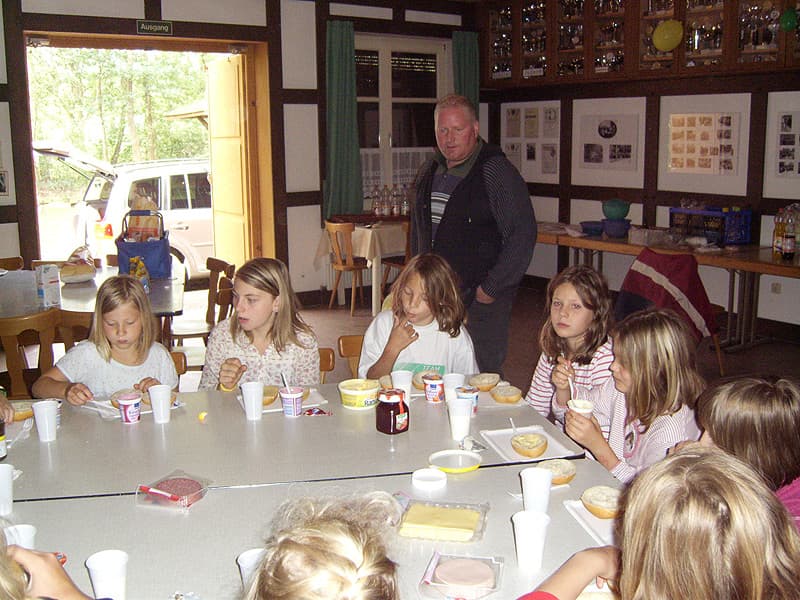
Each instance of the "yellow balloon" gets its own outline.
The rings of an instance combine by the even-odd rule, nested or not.
[[[672,19],[660,22],[653,34],[652,38],[654,46],[659,50],[664,52],[668,52],[674,49],[680,44],[683,34],[683,26],[679,21]]]

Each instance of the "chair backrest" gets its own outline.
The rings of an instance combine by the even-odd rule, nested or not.
[[[176,370],[177,374],[180,376],[187,372],[187,358],[185,353],[178,351],[170,351],[170,355],[174,363]]]
[[[355,229],[355,223],[333,223],[326,220],[325,225],[329,238],[332,252],[334,256],[334,266],[347,266],[351,267],[354,265],[352,243],[352,235]]]
[[[93,313],[89,312],[80,312],[64,310],[62,308],[60,316],[60,322],[58,327],[59,337],[64,344],[65,350],[69,350],[74,346],[76,342],[87,339],[91,328]]]
[[[221,278],[220,278],[215,302],[217,307],[217,324],[230,316],[233,306],[233,281],[226,276]]]
[[[615,316],[618,321],[633,312],[652,306],[672,309],[682,317],[691,327],[698,340],[716,333],[718,328],[711,305],[699,274],[697,262],[693,255],[684,253],[661,253],[645,247],[640,253],[631,266],[622,284],[615,306]]]
[[[318,348],[320,361],[320,383],[325,383],[325,378],[327,373],[332,372],[335,366],[335,357],[333,348],[323,347]]]
[[[338,338],[338,350],[341,357],[346,358],[353,378],[358,378],[358,367],[364,336],[362,335],[345,335]]]
[[[0,268],[7,270],[21,270],[24,266],[24,262],[22,256],[14,256],[12,257],[4,257],[0,258]]]
[[[209,288],[207,310],[205,319],[208,324],[213,325],[216,321],[215,316],[217,305],[216,299],[219,289],[219,285],[220,277],[233,278],[235,271],[235,265],[218,258],[213,257],[209,257],[206,262],[206,267],[210,270],[209,281]]]
[[[407,263],[411,260],[411,234],[410,236],[411,228],[410,221],[402,221],[401,226],[406,237],[405,253],[404,258],[404,262]]]
[[[29,386],[40,374],[53,366],[53,345],[57,328],[60,322],[60,311],[57,307],[45,311],[26,316],[0,319],[0,340],[5,353],[10,385],[7,396],[11,399],[24,398],[31,398]],[[39,351],[38,370],[35,377],[26,381],[25,364],[19,342],[20,335],[27,331],[35,331],[38,335]]]

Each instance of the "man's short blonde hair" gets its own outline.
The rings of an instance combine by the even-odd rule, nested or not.
[[[437,120],[440,110],[447,108],[460,108],[466,111],[472,121],[478,121],[477,112],[475,107],[471,101],[465,96],[457,94],[448,94],[437,101],[434,112],[434,119]]]

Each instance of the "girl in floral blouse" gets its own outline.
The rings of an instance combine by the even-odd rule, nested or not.
[[[223,391],[232,391],[241,383],[249,381],[261,381],[266,385],[282,385],[282,373],[291,385],[316,385],[319,381],[319,357],[317,340],[312,330],[301,318],[298,311],[300,306],[292,288],[287,267],[279,259],[255,258],[243,265],[236,273],[234,279],[234,312],[232,316],[216,325],[209,336],[200,389],[212,389],[216,387]]]

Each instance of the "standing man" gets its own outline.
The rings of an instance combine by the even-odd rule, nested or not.
[[[511,308],[520,281],[530,263],[537,234],[536,223],[526,184],[519,173],[498,147],[485,143],[479,136],[479,126],[475,108],[466,97],[453,94],[439,100],[434,111],[436,140],[439,151],[434,158],[422,167],[417,179],[412,246],[414,253],[433,251],[447,259],[460,278],[462,298],[468,310],[467,327],[474,343],[478,365],[483,372],[500,372],[507,350]]]

